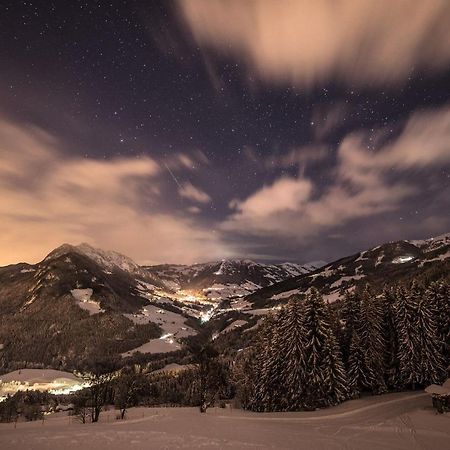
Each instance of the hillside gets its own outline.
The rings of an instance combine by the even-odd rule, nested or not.
[[[4,372],[18,368],[42,364],[53,367],[70,369],[82,366],[85,361],[107,356],[126,358],[137,352],[150,354],[174,352],[181,349],[183,340],[195,334],[209,321],[208,327],[223,348],[235,339],[236,334],[255,325],[261,315],[287,301],[292,295],[305,293],[313,287],[317,287],[329,302],[337,300],[347,291],[369,282],[374,289],[379,289],[386,283],[397,283],[418,275],[431,280],[450,275],[450,234],[426,240],[390,242],[322,266],[289,264],[266,265],[247,260],[226,260],[189,266],[177,265],[165,265],[142,267],[124,255],[97,249],[85,244],[79,246],[63,245],[54,250],[42,261],[34,265],[23,263],[0,268],[0,370]],[[232,346],[240,347],[239,339]]]
[[[173,266],[141,267],[129,258],[118,253],[94,248],[86,243],[76,246],[65,244],[53,250],[43,261],[33,265],[22,263],[0,268],[0,367],[2,371],[41,364],[62,368],[78,367],[88,360],[106,356],[127,357],[136,353],[166,353],[181,349],[181,340],[196,333],[195,328],[212,317],[223,300],[243,295],[309,269],[293,264],[282,266],[268,266],[247,261],[226,261],[190,266]]]
[[[27,363],[42,363],[57,367],[72,367],[80,365],[83,360],[127,351],[161,335],[162,328],[153,322],[137,324],[125,315],[138,313],[149,301],[140,295],[138,279],[148,284],[159,282],[152,276],[140,271],[138,266],[130,266],[130,271],[111,261],[102,261],[86,254],[78,248],[64,245],[52,252],[41,262],[35,265],[19,264],[0,268],[0,359],[2,369],[20,367]]]
[[[424,240],[390,242],[356,254],[335,261],[309,274],[303,274],[261,289],[249,295],[244,299],[256,307],[265,307],[284,302],[293,295],[300,295],[304,294],[314,287],[318,289],[330,303],[340,298],[345,291],[354,289],[358,286],[368,283],[375,289],[380,288],[386,283],[397,283],[417,275],[426,277],[437,278],[443,276],[450,277],[450,234],[445,234],[437,237]]]
[[[214,300],[246,295],[256,290],[273,284],[294,276],[311,272],[326,263],[320,261],[303,265],[293,263],[275,264],[263,264],[248,260],[235,260],[231,259],[188,266],[184,265],[159,265],[146,267],[147,271],[162,280],[175,290],[182,290],[198,292],[208,298]]]

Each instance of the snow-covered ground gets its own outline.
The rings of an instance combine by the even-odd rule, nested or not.
[[[195,330],[185,324],[186,318],[180,314],[157,307],[153,305],[147,305],[137,314],[123,314],[128,318],[137,324],[144,324],[152,322],[160,325],[164,332],[165,333],[169,333],[178,338],[186,337],[197,333]]]
[[[0,448],[11,449],[96,449],[175,449],[224,448],[245,449],[366,449],[418,449],[443,450],[450,449],[450,415],[436,415],[430,407],[430,397],[419,393],[401,393],[366,398],[347,402],[337,407],[315,412],[256,414],[234,409],[211,409],[203,415],[193,408],[134,408],[129,411],[127,421],[116,421],[117,411],[111,410],[101,414],[100,423],[82,425],[63,413],[47,417],[45,421],[11,424],[0,424]]]
[[[166,353],[176,351],[181,348],[180,344],[174,339],[172,335],[168,334],[169,335],[164,335],[158,339],[153,339],[142,345],[127,352],[121,354],[122,357],[127,357],[132,355],[133,353],[138,352],[145,354],[146,353]]]
[[[154,339],[136,348],[122,354],[123,357],[129,356],[138,351],[142,353],[163,353],[175,351],[181,348],[177,340],[189,336],[196,334],[196,331],[184,323],[186,319],[182,315],[166,310],[157,307],[153,305],[147,305],[137,314],[123,314],[128,318],[137,324],[143,324],[151,322],[155,323],[161,326],[163,334],[160,338]]]
[[[205,297],[211,300],[217,300],[226,299],[232,297],[243,297],[253,292],[261,287],[261,286],[249,281],[247,281],[239,285],[237,284],[225,284],[215,283],[211,286],[203,289],[202,291]]]
[[[73,289],[70,291],[72,295],[77,301],[78,306],[83,309],[89,312],[90,315],[97,314],[105,311],[101,308],[99,303],[91,299],[93,292],[93,288],[88,288],[84,289]]]
[[[186,370],[195,368],[195,365],[190,364],[186,365],[182,365],[175,363],[171,363],[169,364],[168,364],[162,368],[151,372],[153,373],[151,374],[170,373],[178,373]]]

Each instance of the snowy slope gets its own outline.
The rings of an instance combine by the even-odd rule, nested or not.
[[[203,294],[207,298],[214,300],[229,299],[235,297],[242,297],[262,287],[268,286],[294,276],[311,272],[325,263],[319,262],[302,265],[293,263],[273,264],[263,264],[248,260],[228,260],[186,266],[180,265],[162,265],[146,267],[148,271],[179,290],[192,291]]]
[[[424,240],[390,242],[344,258],[328,264],[316,271],[298,276],[261,289],[247,296],[245,300],[260,307],[287,301],[292,295],[306,295],[312,287],[318,288],[328,302],[333,302],[341,298],[344,293],[369,282],[375,288],[382,286],[386,282],[390,283],[402,280],[414,274],[422,273],[427,270],[440,272],[445,276],[450,276],[450,233]]]

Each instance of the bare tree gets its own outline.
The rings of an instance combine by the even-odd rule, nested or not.
[[[219,354],[211,342],[209,335],[201,334],[192,339],[189,344],[188,348],[193,358],[196,367],[194,371],[196,375],[198,386],[200,412],[205,413],[208,407],[213,406],[221,387],[224,383],[224,374],[223,367],[218,358]]]
[[[115,405],[120,409],[120,417],[123,421],[125,417],[126,410],[136,401],[139,394],[141,392],[147,381],[142,369],[138,364],[132,367],[126,367],[121,370],[120,374],[116,379],[114,383],[114,397]]]
[[[85,406],[89,408],[91,422],[98,422],[102,409],[108,401],[112,399],[112,381],[117,375],[115,370],[116,366],[113,360],[105,360],[103,361],[97,361],[90,365],[89,371],[84,374],[83,378],[88,386],[86,389],[86,402]]]

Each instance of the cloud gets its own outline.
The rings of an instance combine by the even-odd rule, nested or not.
[[[178,5],[181,16],[187,24],[197,42],[205,47],[217,48],[247,61],[265,79],[310,86],[335,76],[346,82],[360,84],[372,83],[401,82],[408,77],[413,69],[436,71],[446,68],[450,61],[450,2],[446,0],[401,0],[397,1],[385,0],[341,0],[337,1],[323,0],[226,0],[179,0]]]
[[[309,164],[317,163],[325,160],[330,154],[330,149],[324,145],[319,145],[310,145],[292,149],[285,154],[280,155],[278,158],[274,158],[273,161],[272,166],[284,167],[301,166],[303,167]]]
[[[167,262],[191,262],[222,257],[228,253],[215,233],[181,212],[166,213],[160,204],[163,200],[160,195],[163,177],[166,173],[156,160],[148,157],[99,160],[68,156],[59,151],[60,143],[56,138],[35,127],[12,123],[0,118],[0,234],[0,265],[21,261],[36,262],[51,250],[64,242],[77,243],[86,241],[103,248],[120,251],[140,261]],[[179,160],[181,165],[187,164],[186,156]]]
[[[350,109],[349,105],[343,102],[339,102],[336,104],[320,104],[314,107],[312,114],[311,125],[315,139],[319,141],[325,140],[332,135],[332,133],[337,131],[345,125],[346,119]]]
[[[448,162],[450,158],[450,107],[445,107],[438,110],[430,110],[418,112],[411,116],[398,139],[385,145],[382,151],[370,154],[366,157],[356,150],[364,145],[365,134],[355,134],[349,137],[343,142],[341,155],[351,171],[366,171],[372,168],[385,169],[394,168],[398,169],[419,168]]]
[[[186,208],[187,211],[192,214],[199,214],[203,211],[197,206],[188,206],[190,207]]]
[[[302,179],[294,179],[285,177],[279,179],[270,186],[265,186],[254,194],[242,202],[236,201],[232,201],[230,206],[237,209],[241,212],[255,220],[263,219],[276,214],[298,210],[304,202],[308,200],[311,194],[312,185],[310,181]]]
[[[211,198],[208,194],[196,187],[190,182],[186,182],[180,187],[178,191],[180,196],[195,202],[202,203],[211,203]]]
[[[416,113],[410,117],[399,136],[382,144],[376,149],[367,149],[368,134],[362,132],[348,135],[342,142],[337,151],[337,163],[329,178],[334,181],[325,187],[319,185],[304,177],[283,177],[276,180],[270,185],[264,186],[244,200],[235,200],[229,205],[235,210],[223,224],[221,229],[246,235],[290,237],[298,240],[327,231],[361,218],[372,217],[385,212],[394,211],[404,204],[405,200],[411,201],[415,195],[421,194],[420,173],[415,183],[413,177],[401,177],[411,170],[423,170],[450,164],[450,108]]]

